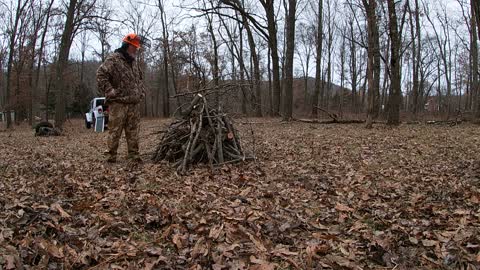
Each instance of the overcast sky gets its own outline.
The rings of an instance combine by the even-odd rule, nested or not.
[[[192,23],[196,25],[200,30],[205,23],[205,19],[201,18],[189,18],[189,14],[193,14],[193,12],[187,8],[181,8],[180,6],[192,7],[193,3],[197,3],[202,1],[185,0],[181,1],[170,1],[166,0],[167,20],[173,23],[170,30],[182,30],[191,27]],[[424,0],[431,9],[431,13],[443,6],[447,9],[449,18],[452,20],[463,21],[461,9],[458,0]],[[143,10],[141,18],[147,25],[153,20],[153,16],[158,15],[158,8],[155,8],[156,0],[133,1],[131,2],[138,5],[139,9]],[[128,1],[113,0],[115,1],[108,1],[115,9],[115,15],[120,19],[130,15],[125,10],[132,8]],[[128,27],[122,26],[119,30],[114,32],[111,39],[112,50],[121,45],[121,38],[128,33],[135,30]],[[71,58],[80,59],[80,47],[79,38],[76,38],[71,51]],[[90,46],[87,58],[94,58],[93,49],[98,43],[93,34],[88,34],[89,41]],[[150,38],[157,38],[161,36],[161,27],[158,25],[151,31]],[[312,18],[311,14],[303,13],[298,15],[298,22]],[[424,26],[423,31],[430,32],[431,27],[425,17],[422,18]],[[310,73],[313,77],[314,69],[314,64],[312,59]],[[298,59],[295,63],[297,74],[300,68]],[[464,34],[468,40],[468,31],[458,31]],[[279,36],[283,28],[280,24],[279,29]],[[337,2],[339,8],[343,8],[339,1]],[[337,15],[338,20],[342,19],[342,15]],[[466,29],[465,24],[458,26]],[[339,78],[334,73],[336,82]],[[159,16],[156,21],[160,22]],[[145,8],[146,4],[150,8]],[[432,18],[437,17],[433,14]]]

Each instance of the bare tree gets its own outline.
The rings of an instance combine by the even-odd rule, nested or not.
[[[83,24],[90,19],[95,7],[95,0],[91,2],[87,0],[70,0],[68,6],[66,14],[66,19],[60,42],[58,57],[55,70],[55,82],[54,84],[56,97],[55,112],[55,126],[60,129],[63,129],[63,125],[65,121],[65,104],[65,89],[66,87],[64,75],[68,67],[68,62],[70,50],[73,40],[78,31]]]
[[[297,52],[298,58],[300,62],[302,70],[304,82],[304,105],[307,106],[308,102],[308,83],[310,67],[310,63],[313,52],[313,47],[315,42],[314,38],[315,30],[313,26],[303,23],[299,25],[297,33],[298,37],[297,38],[299,45],[296,50]]]
[[[8,57],[7,63],[6,84],[6,90],[5,94],[6,110],[7,111],[6,118],[7,127],[8,129],[12,128],[12,121],[10,111],[12,107],[11,100],[11,82],[13,62],[15,52],[15,48],[17,40],[17,32],[19,25],[20,20],[24,13],[28,3],[28,0],[23,1],[21,0],[17,0],[15,14],[12,13],[9,20],[9,34]]]
[[[411,37],[412,63],[412,74],[413,78],[412,93],[412,111],[415,118],[419,108],[420,80],[420,76],[421,54],[421,36],[420,15],[419,0],[415,0],[415,7],[412,11],[410,4],[408,6],[410,18],[410,33]]]
[[[332,93],[332,84],[333,64],[332,66],[333,59],[335,40],[337,27],[336,26],[336,15],[337,3],[335,0],[332,4],[332,0],[327,0],[327,11],[326,24],[327,28],[326,32],[327,58],[327,71],[326,69],[327,77],[327,85],[325,93],[321,95],[320,99],[321,99],[320,103],[327,109],[329,108],[330,97]]]
[[[95,54],[100,57],[101,61],[104,62],[111,48],[109,41],[115,31],[114,30],[111,25],[113,15],[112,14],[113,12],[108,5],[106,1],[98,5],[97,9],[98,17],[93,18],[92,24],[92,32],[97,38],[100,43],[100,50],[94,49]]]
[[[434,23],[428,5],[424,4],[424,8],[427,20],[429,21],[431,26],[434,31],[436,41],[438,45],[437,47],[438,49],[440,58],[443,65],[443,73],[445,80],[447,89],[446,94],[446,98],[445,102],[447,113],[447,117],[449,117],[451,112],[451,104],[452,82],[451,78],[452,76],[452,64],[451,60],[453,51],[452,49],[450,33],[450,24],[448,18],[447,11],[445,6],[440,5],[440,8],[442,8],[442,13],[436,12],[436,19],[440,24],[441,28],[441,32],[439,32],[437,24]]]
[[[323,0],[318,0],[318,7],[316,19],[317,23],[315,39],[316,43],[316,57],[315,55],[316,60],[315,81],[315,86],[313,98],[312,103],[312,117],[318,117],[318,111],[317,107],[319,102],[319,96],[321,92],[322,85],[321,78],[322,77],[321,72],[322,62],[323,40]]]
[[[164,88],[162,92],[163,114],[164,117],[168,117],[170,113],[169,102],[169,37],[166,20],[166,15],[164,7],[164,0],[158,0],[157,5],[160,10],[160,16],[162,28],[162,38],[163,60],[164,84]],[[158,110],[159,107],[159,99],[157,96],[157,101],[156,106]]]
[[[373,119],[377,110],[378,106],[378,99],[380,75],[380,63],[379,59],[380,54],[379,49],[379,38],[377,18],[377,12],[376,14],[377,5],[376,0],[362,0],[363,6],[365,7],[367,19],[368,39],[368,62],[367,67],[368,89],[368,103],[366,127],[371,128],[373,123]]]
[[[285,106],[284,110],[285,112],[283,118],[285,120],[289,120],[293,118],[293,112],[292,114],[293,106],[293,66],[295,43],[295,32],[296,12],[297,0],[288,0],[288,10],[286,20],[286,46],[285,77],[284,81],[285,95]]]
[[[391,54],[390,58],[391,82],[391,89],[389,97],[389,100],[387,124],[392,125],[400,125],[400,118],[401,88],[401,31],[399,31],[397,18],[396,11],[395,0],[388,0],[389,28],[389,34],[391,42],[390,47]]]
[[[280,71],[278,50],[277,31],[277,23],[275,17],[275,11],[274,0],[259,0],[263,7],[265,11],[267,19],[268,39],[269,50],[271,57],[272,67],[273,97],[273,108],[272,113],[278,115],[279,115],[280,111],[281,87],[280,82]]]
[[[477,29],[478,33],[477,37],[480,38],[480,5],[479,1],[472,0],[471,3],[473,11],[472,13],[472,17],[476,17],[475,18],[477,25]]]
[[[476,0],[471,0],[471,17],[470,24],[471,22],[470,31],[470,39],[471,61],[471,68],[472,66],[471,75],[471,83],[470,87],[475,106],[475,116],[480,119],[480,99],[479,76],[478,49],[478,40],[480,33],[480,29],[478,29],[480,26],[480,4]]]

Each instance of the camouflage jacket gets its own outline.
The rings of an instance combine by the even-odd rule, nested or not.
[[[123,53],[118,50],[113,53],[114,54],[109,55],[103,64],[97,69],[97,84],[100,91],[105,95],[107,103],[113,102],[134,104],[139,102],[145,97],[145,89],[143,81],[143,75],[139,67],[135,61],[129,61]]]

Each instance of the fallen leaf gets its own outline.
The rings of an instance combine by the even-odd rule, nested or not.
[[[329,261],[343,267],[347,267],[351,268],[355,266],[351,261],[346,258],[339,256],[329,254],[325,256]]]
[[[223,231],[224,226],[223,224],[219,226],[213,226],[210,230],[209,234],[209,238],[213,239],[214,240],[218,239],[220,235]]]
[[[336,210],[344,212],[353,212],[354,210],[354,209],[346,205],[339,203],[337,203],[335,207]]]
[[[64,255],[62,249],[57,247],[54,243],[52,243],[45,239],[40,239],[38,242],[39,247],[44,250],[51,256],[57,258],[64,258]]]
[[[60,205],[58,202],[57,203],[53,203],[50,208],[53,210],[55,210],[59,212],[61,217],[64,218],[69,218],[72,216],[65,211],[64,210]]]
[[[177,249],[182,249],[183,246],[182,241],[182,236],[179,234],[175,234],[172,238],[172,242],[176,245]]]
[[[284,232],[290,228],[291,227],[290,223],[287,222],[285,223],[281,226],[280,226],[279,230],[282,232]]]
[[[438,241],[425,239],[423,240],[422,241],[423,246],[428,247],[432,247],[438,245],[439,243]]]
[[[11,255],[5,255],[3,256],[6,262],[5,269],[9,270],[11,269],[15,269],[16,267],[15,261],[15,257]]]
[[[414,237],[409,237],[409,241],[413,244],[417,245],[418,244],[418,240]]]

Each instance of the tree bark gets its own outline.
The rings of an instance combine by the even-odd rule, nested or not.
[[[213,47],[212,72],[214,86],[218,87],[219,85],[219,66],[218,61],[219,63],[218,57],[219,59],[218,52],[218,46],[216,37],[213,28],[213,23],[212,19],[210,15],[206,14],[207,22],[207,31],[209,32]],[[215,95],[215,107],[219,108],[220,103],[219,94],[218,91]]]
[[[259,60],[254,39],[250,26],[246,17],[242,15],[243,21],[243,25],[247,33],[247,39],[249,44],[250,50],[250,54],[252,59],[253,73],[253,84],[252,103],[256,118],[257,117],[262,117],[261,98],[261,90],[260,86],[261,80],[260,71]]]
[[[349,40],[350,48],[350,67],[351,79],[352,97],[351,104],[352,108],[352,112],[357,112],[357,82],[358,78],[357,63],[356,56],[357,58],[355,39],[354,35],[353,20],[351,20],[350,22],[349,20],[350,32],[350,42]]]
[[[389,100],[389,108],[387,122],[388,125],[400,125],[400,115],[401,91],[400,50],[401,48],[396,11],[395,2],[394,0],[388,0],[389,28],[389,34],[391,41],[391,55],[390,60],[391,80],[391,84]]]
[[[160,10],[160,14],[162,27],[162,35],[163,41],[162,45],[164,57],[163,65],[165,81],[164,88],[162,95],[163,110],[162,111],[164,117],[169,117],[170,113],[169,94],[169,55],[168,51],[169,43],[169,39],[165,17],[166,17],[163,0],[158,0],[158,6]],[[157,96],[157,106],[156,110],[158,110],[159,103],[158,105],[159,98]]]
[[[417,41],[415,35],[420,35],[420,32],[415,32],[415,28],[413,20],[413,13],[415,13],[415,20],[419,19],[417,14],[419,10],[417,9],[418,5],[418,0],[416,0],[415,10],[413,12],[409,4],[410,24],[410,31],[412,46],[411,51],[412,49],[412,78],[413,82],[412,87],[412,108],[411,110],[413,114],[414,119],[416,119],[417,111],[418,107],[419,81],[419,63],[421,59],[418,58],[417,47],[421,44],[417,44]],[[420,23],[416,20],[415,24],[417,25]]]
[[[474,98],[474,102],[475,106],[474,109],[476,118],[480,118],[480,97],[478,71],[479,73],[478,62],[478,35],[477,30],[476,17],[478,12],[475,8],[478,3],[478,0],[471,0],[471,11],[472,15],[471,20],[471,34],[470,38],[471,60],[472,69],[471,73],[472,75],[470,88],[471,94]]]
[[[7,129],[12,129],[12,124],[11,114],[10,112],[12,108],[11,99],[11,82],[13,63],[13,59],[15,52],[15,45],[17,32],[19,25],[20,18],[28,2],[28,1],[23,2],[20,0],[17,1],[17,6],[15,14],[15,18],[13,18],[13,23],[9,38],[9,44],[7,65],[6,82],[5,106],[6,110],[6,119]]]
[[[68,67],[68,63],[69,53],[72,42],[74,31],[74,23],[77,0],[70,0],[67,12],[67,16],[65,24],[60,43],[58,60],[56,66],[55,75],[56,73],[55,82],[55,92],[56,96],[55,113],[55,127],[62,130],[66,118],[65,113],[66,106],[65,101],[65,77],[64,79],[65,72]]]
[[[266,15],[267,19],[268,41],[268,45],[269,45],[272,64],[272,72],[273,102],[273,115],[280,115],[280,100],[281,94],[280,73],[279,58],[278,51],[277,26],[275,18],[274,0],[260,0],[260,2],[264,8]]]
[[[477,38],[480,38],[480,2],[478,1],[472,0],[473,7],[474,11],[472,14],[473,17],[473,13],[477,24]]]
[[[376,0],[362,0],[364,6],[366,10],[367,18],[368,40],[368,48],[367,79],[368,83],[367,104],[367,115],[366,128],[371,128],[373,124],[373,120],[376,116],[376,113],[378,105],[378,100],[380,73],[379,66],[380,68],[379,57],[379,41],[378,28],[376,10],[377,5]]]
[[[285,71],[285,104],[283,120],[290,121],[293,117],[292,111],[293,109],[293,63],[295,43],[295,28],[296,14],[296,10],[297,0],[288,0],[288,12],[286,22],[286,48]]]
[[[321,76],[322,78],[321,69],[321,65],[323,45],[323,0],[318,0],[318,12],[317,23],[316,46],[316,60],[315,83],[315,88],[313,97],[312,102],[312,117],[318,117],[318,111],[317,107],[319,102],[319,97],[321,89]]]

